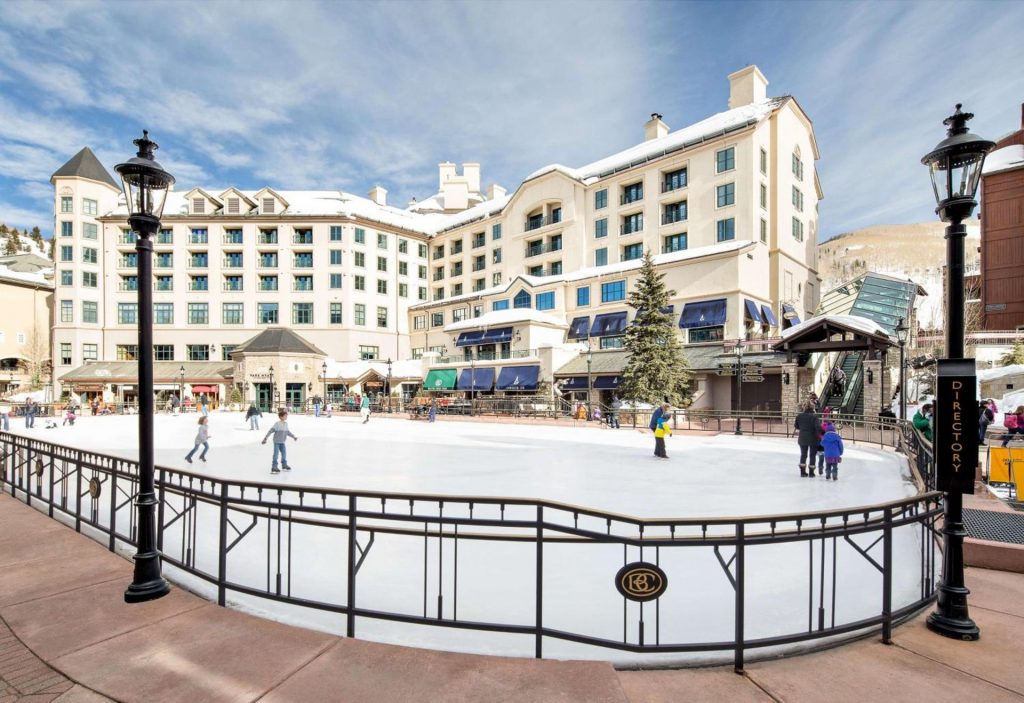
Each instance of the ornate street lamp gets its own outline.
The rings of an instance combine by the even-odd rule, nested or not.
[[[588,385],[587,390],[587,421],[590,421],[593,414],[592,407],[592,358],[593,358],[590,338],[588,335],[586,352]]]
[[[272,413],[275,408],[275,404],[276,398],[274,382],[274,369],[272,365],[268,369],[269,383],[270,387],[268,400],[269,409]]]
[[[388,413],[392,413],[391,398],[391,387],[392,361],[389,357],[386,361],[387,370],[386,387],[388,406]]]
[[[741,420],[740,414],[742,409],[743,362],[744,346],[743,339],[738,339],[734,350],[736,357],[736,379],[737,391],[736,422],[735,435],[742,435]]]
[[[184,397],[184,382],[186,371],[185,367],[182,364],[179,369],[179,398],[178,396],[179,407],[183,407]],[[141,393],[140,395],[140,402],[141,400]]]
[[[152,288],[152,236],[158,231],[167,193],[176,180],[155,161],[153,153],[158,146],[148,138],[148,131],[144,130],[143,137],[132,142],[139,148],[136,156],[114,168],[121,177],[129,215],[129,225],[138,236],[136,243],[138,275],[138,355],[139,405],[139,486],[136,502],[138,525],[133,581],[124,594],[125,601],[131,603],[157,599],[169,593],[169,584],[162,578],[160,556],[157,549],[155,516],[156,498],[154,490],[153,315]]]
[[[327,380],[327,365],[325,360],[322,365],[323,389],[323,401],[325,405],[328,401]]]
[[[906,404],[905,400],[907,391],[906,386],[905,363],[905,347],[908,339],[910,328],[905,322],[905,318],[900,318],[895,330],[900,350],[900,367],[899,372],[900,394],[900,408],[899,417],[902,421],[906,419]]]
[[[967,230],[962,221],[971,215],[976,205],[975,197],[985,156],[994,147],[994,143],[971,134],[966,125],[974,114],[961,112],[961,104],[957,104],[955,113],[942,122],[948,127],[947,137],[922,158],[922,163],[928,167],[937,204],[936,211],[942,221],[948,223],[946,230],[947,252],[945,345],[947,359],[964,359],[964,242]],[[943,547],[942,574],[938,587],[937,609],[927,619],[928,628],[942,635],[963,640],[977,640],[980,636],[980,630],[969,615],[964,575],[963,540],[966,535],[962,512],[962,493],[957,489],[944,494]]]

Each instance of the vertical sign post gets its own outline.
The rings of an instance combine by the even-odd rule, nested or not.
[[[933,439],[936,462],[936,489],[940,491],[973,494],[978,456],[978,444],[977,421],[978,413],[974,359],[945,359],[937,361],[937,390]]]

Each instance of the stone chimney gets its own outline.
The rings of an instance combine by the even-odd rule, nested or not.
[[[727,108],[732,109],[765,100],[767,96],[767,89],[768,81],[756,65],[750,65],[729,75],[728,79],[730,83],[730,95]]]
[[[386,206],[386,202],[387,190],[379,185],[375,185],[368,193],[368,198],[380,206]]]
[[[480,192],[480,163],[468,162],[470,163],[463,163],[463,178],[465,178],[467,183],[467,188],[470,193],[476,193]]]
[[[669,132],[669,126],[662,121],[662,115],[657,113],[652,113],[651,118],[644,126],[644,140],[648,141],[666,136]]]
[[[488,187],[487,194],[487,200],[494,200],[505,196],[507,192],[506,189],[496,184],[492,184]]]

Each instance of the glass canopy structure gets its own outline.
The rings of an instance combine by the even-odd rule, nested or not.
[[[895,335],[895,328],[900,318],[904,318],[909,322],[912,318],[912,312],[917,295],[928,295],[923,288],[909,279],[900,279],[877,273],[866,273],[829,291],[822,296],[817,315],[855,315],[875,321],[891,335]]]

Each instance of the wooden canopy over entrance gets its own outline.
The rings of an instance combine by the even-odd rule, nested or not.
[[[881,330],[873,331],[854,325],[850,325],[828,316],[823,316],[805,322],[800,329],[775,344],[773,349],[787,353],[787,361],[792,362],[794,354],[819,352],[866,351],[869,358],[876,358],[880,355],[884,356],[894,343],[890,337]]]

